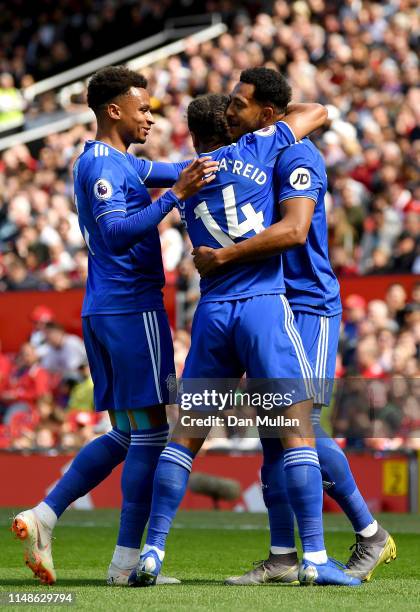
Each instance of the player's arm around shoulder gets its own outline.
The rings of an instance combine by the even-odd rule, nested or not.
[[[153,161],[137,157],[131,154],[127,154],[127,157],[132,165],[135,169],[144,185],[151,188],[156,187],[172,187],[173,185],[178,179],[182,171],[190,164],[192,160],[190,160],[179,162],[167,162]]]
[[[280,203],[291,198],[308,198],[317,201],[320,192],[327,182],[325,166],[324,160],[315,145],[310,140],[306,139],[286,149],[278,159],[276,165],[274,172],[278,188],[277,198]]]
[[[167,192],[140,210],[128,215],[125,207],[120,209],[116,208],[120,204],[110,200],[107,193],[102,195],[95,193],[96,197],[107,199],[110,208],[97,215],[96,219],[104,241],[110,251],[115,255],[122,255],[131,248],[152,230],[155,230],[157,226],[162,220],[180,201],[189,197],[214,180],[218,162],[211,161],[207,156],[195,160],[181,172],[180,176],[171,190]],[[104,192],[112,191],[112,184],[104,184],[105,179],[101,179],[100,187]]]
[[[236,146],[240,157],[252,156],[257,160],[259,165],[264,165],[268,167],[273,167],[279,154],[291,145],[295,144],[303,138],[324,125],[328,115],[326,108],[316,103],[303,104],[289,104],[286,113],[274,123],[240,138]]]
[[[195,265],[202,276],[211,275],[224,266],[255,261],[277,255],[288,249],[305,244],[311,223],[316,201],[323,184],[323,162],[315,147],[308,140],[286,148],[279,157],[274,171],[277,177],[280,188],[278,200],[282,202],[283,210],[283,219],[255,236],[234,245],[214,250],[207,247],[200,247],[193,251]]]
[[[324,125],[328,117],[328,111],[323,105],[316,103],[290,103],[287,108],[286,114],[283,118],[282,121],[287,124],[292,131],[297,141],[303,138]]]
[[[304,245],[306,241],[308,232],[311,224],[315,203],[314,199],[297,197],[286,201],[284,207],[285,212],[283,219],[256,235],[233,245],[217,249],[212,249],[208,247],[199,247],[193,250],[194,263],[201,276],[208,276],[215,273],[225,266],[246,263],[250,263],[277,255],[288,249]]]

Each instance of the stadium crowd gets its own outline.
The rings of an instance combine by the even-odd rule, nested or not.
[[[32,82],[52,75],[120,48],[122,39],[125,45],[138,41],[145,33],[150,36],[162,30],[165,20],[171,18],[222,11],[227,19],[239,4],[258,6],[258,2],[239,2],[212,0],[208,2],[204,0],[162,0],[158,3],[150,0],[61,0],[58,4],[48,0],[40,0],[35,4],[19,0],[10,2],[0,1],[0,22],[4,37],[4,43],[0,52],[0,70],[11,74],[17,87],[23,88]]]
[[[244,3],[209,1],[196,4],[209,12],[221,9],[231,25],[230,32],[200,45],[190,41],[185,52],[142,71],[148,77],[155,122],[147,143],[136,150],[140,156],[171,161],[189,158],[193,152],[185,121],[185,110],[193,96],[208,92],[229,92],[244,68],[263,64],[287,73],[296,101],[317,100],[329,106],[329,125],[313,139],[324,155],[330,183],[326,201],[330,236],[330,257],[338,275],[420,273],[420,73],[417,49],[419,22],[415,0],[393,0],[389,2],[308,0]],[[94,138],[94,125],[51,135],[33,146],[19,145],[2,153],[0,161],[0,290],[63,289],[84,285],[87,272],[87,253],[80,234],[73,200],[71,168],[86,139]],[[374,446],[415,446],[420,435],[420,414],[415,377],[419,375],[420,324],[420,283],[409,296],[401,285],[393,284],[384,297],[367,303],[361,294],[346,298],[337,377],[357,376],[351,392],[343,402],[337,401],[334,433],[339,436],[349,431],[350,443]],[[16,448],[76,447],[107,425],[92,414],[92,389],[82,344],[55,325],[55,314],[42,309],[34,314],[34,333],[16,357],[0,356],[0,385],[1,445]],[[71,20],[68,14],[69,1],[57,8],[52,21],[39,11],[39,20],[28,28],[23,17],[13,17],[9,43],[0,57],[0,70],[6,75],[2,82],[23,87],[35,79],[68,67],[75,57],[69,41],[78,40],[106,53],[109,37],[104,34],[117,10],[112,2],[84,29],[75,12]],[[164,263],[168,281],[176,284],[179,295],[179,328],[174,333],[177,371],[181,373],[189,343],[189,328],[199,293],[198,277],[190,255],[191,247],[176,212],[172,212],[160,226]],[[158,4],[146,1],[140,22],[133,22],[133,34],[140,31],[134,24],[159,23],[172,12],[170,1]],[[136,3],[119,2],[121,15],[139,12]],[[57,350],[72,356],[56,372]],[[98,3],[85,1],[77,4],[94,14]],[[366,420],[374,405],[375,432]],[[376,386],[367,394],[364,380],[374,379]],[[71,38],[72,27],[83,29],[83,37]],[[46,62],[30,62],[38,53]],[[52,109],[59,99],[49,95]],[[10,12],[4,11],[3,24],[10,18]],[[352,400],[358,411],[348,409]],[[0,86],[0,123],[2,90]]]

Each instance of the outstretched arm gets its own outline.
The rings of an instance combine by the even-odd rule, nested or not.
[[[127,157],[137,172],[140,179],[145,186],[150,188],[157,187],[161,188],[170,187],[177,181],[182,171],[190,164],[192,160],[188,160],[181,162],[174,163],[162,162],[157,162],[137,157],[131,154],[127,154]]]
[[[182,171],[193,161],[191,159],[186,161],[176,163],[158,162],[152,162],[151,171],[144,183],[148,187],[171,187],[178,179]]]
[[[214,180],[215,176],[214,172],[217,168],[217,162],[211,161],[208,156],[196,159],[182,171],[177,181],[172,189],[143,209],[127,217],[126,210],[116,208],[102,212],[96,218],[103,238],[109,249],[115,254],[122,254],[136,244],[144,235],[157,226],[160,222],[180,200],[186,199]]]
[[[271,125],[251,133],[246,134],[239,139],[236,145],[236,151],[240,154],[243,150],[245,155],[252,155],[257,159],[260,164],[270,166],[274,164],[280,152],[290,145],[296,145],[303,138],[324,124],[327,118],[327,110],[322,105],[314,103],[315,104],[292,104],[288,106],[287,113],[277,117],[277,121]]]
[[[194,262],[201,276],[207,276],[215,273],[225,266],[249,262],[270,257],[279,254],[285,250],[304,244],[311,224],[315,203],[312,199],[298,197],[283,201],[284,215],[282,220],[274,224],[257,235],[233,245],[218,249],[212,249],[208,247],[199,247],[193,250]]]

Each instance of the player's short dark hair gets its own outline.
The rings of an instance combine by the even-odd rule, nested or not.
[[[189,130],[194,133],[203,144],[211,144],[226,145],[231,143],[228,126],[226,118],[226,111],[229,104],[229,96],[218,94],[207,94],[198,97],[189,104],[187,111],[187,118]]]
[[[119,96],[127,94],[132,87],[143,88],[147,88],[147,79],[142,75],[123,66],[110,66],[97,71],[91,78],[88,85],[87,96],[88,106],[96,112],[104,105],[110,102]]]
[[[240,76],[240,82],[253,85],[255,89],[254,93],[254,97],[256,101],[262,104],[272,105],[278,112],[285,112],[287,106],[291,100],[292,94],[292,90],[286,79],[281,73],[269,68],[260,67],[243,70]]]

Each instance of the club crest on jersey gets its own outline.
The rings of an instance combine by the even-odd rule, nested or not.
[[[256,135],[266,137],[270,136],[274,134],[276,130],[276,128],[274,125],[270,125],[254,132]]]
[[[307,189],[311,187],[311,177],[309,171],[305,168],[301,167],[295,169],[291,174],[289,180],[290,184],[294,189],[299,190],[303,190]]]
[[[109,181],[105,179],[101,178],[96,181],[93,188],[95,197],[100,200],[108,199],[111,197],[113,192],[112,187]]]

